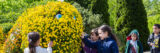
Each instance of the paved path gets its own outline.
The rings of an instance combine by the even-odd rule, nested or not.
[[[143,53],[150,53],[150,51],[146,51]]]

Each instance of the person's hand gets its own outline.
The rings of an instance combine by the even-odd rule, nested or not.
[[[48,43],[48,47],[52,47],[53,43],[53,41],[51,41]]]
[[[151,43],[150,42],[150,46],[153,46],[155,44]]]
[[[82,41],[82,47],[85,47],[85,45]]]
[[[85,35],[85,32],[82,32],[82,34],[81,38],[83,39]]]

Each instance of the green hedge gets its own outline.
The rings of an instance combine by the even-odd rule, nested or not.
[[[139,31],[140,35],[140,41],[142,42],[144,49],[145,50],[149,49],[149,46],[147,44],[147,39],[149,35],[149,32],[147,20],[147,16],[144,6],[142,2],[142,0],[117,0],[117,9],[116,13],[117,15],[116,17],[117,21],[116,19],[117,23],[116,21],[115,26],[116,31],[120,32],[124,38],[129,34],[131,30],[136,29]]]
[[[104,23],[109,25],[109,20],[108,7],[108,0],[96,0],[96,1],[93,6],[92,9],[93,13],[98,14],[102,14],[102,17],[101,18]]]
[[[99,27],[102,23],[101,19],[99,18],[103,16],[100,14],[96,14],[92,13],[92,11],[87,10],[89,9],[85,9],[85,8],[80,6],[80,4],[79,4],[75,2],[76,3],[71,4],[74,6],[75,6],[80,13],[83,19],[83,25],[85,29],[83,30],[86,32],[90,32],[90,30],[92,30],[94,28]]]
[[[0,3],[0,10],[1,8],[0,13],[0,27],[1,25],[4,29],[3,31],[4,33],[8,33],[8,32],[12,26],[12,24],[14,24],[18,17],[19,16],[21,15],[23,11],[24,11],[28,8],[34,7],[34,6],[46,4],[48,1],[55,1],[53,0],[1,0]]]
[[[156,15],[148,17],[148,27],[150,31],[150,35],[153,31],[152,30],[153,25],[156,24],[160,24],[160,14],[156,14]]]

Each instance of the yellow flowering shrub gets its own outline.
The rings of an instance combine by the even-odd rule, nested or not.
[[[41,36],[40,41],[40,46],[45,47],[49,47],[47,46],[51,39],[52,41],[53,39],[53,45],[52,50],[53,48],[53,53],[63,53],[61,52],[70,53],[78,53],[80,49],[81,43],[81,39],[80,37],[83,30],[82,18],[80,14],[76,8],[70,4],[65,2],[49,2],[45,5],[42,5],[32,8],[27,9],[18,19],[9,33],[10,35],[5,43],[5,51],[12,51],[14,47],[6,45],[11,44],[22,49],[23,52],[24,48],[28,47],[28,43],[27,34],[32,31],[39,32]],[[11,48],[12,49],[7,49],[7,48]],[[14,37],[16,38],[13,38]]]
[[[12,32],[5,42],[3,46],[4,46],[3,49],[4,47],[3,52],[6,53],[23,53],[22,49],[20,49],[21,43],[21,35],[15,32],[13,34]]]
[[[0,44],[4,42],[2,42],[3,40],[3,31],[1,26],[0,29]]]
[[[3,50],[3,39],[4,41],[3,36],[3,31],[1,27],[0,28],[0,52],[4,51]]]

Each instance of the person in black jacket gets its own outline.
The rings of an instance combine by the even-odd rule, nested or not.
[[[153,27],[153,32],[149,37],[147,42],[151,48],[151,53],[160,53],[160,25],[159,24],[155,24]]]

